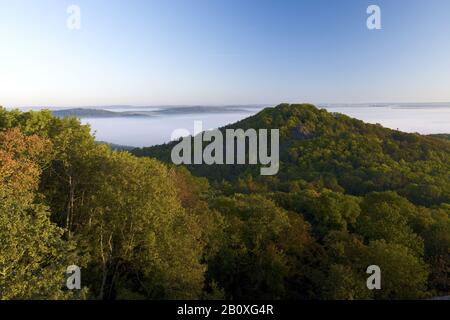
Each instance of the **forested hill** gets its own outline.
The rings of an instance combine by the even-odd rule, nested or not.
[[[194,175],[208,177],[212,182],[226,180],[232,182],[251,178],[253,184],[263,188],[277,189],[285,188],[304,181],[336,191],[340,191],[354,195],[364,195],[374,191],[395,191],[417,204],[429,206],[450,202],[450,143],[444,140],[418,134],[411,134],[385,128],[380,125],[368,124],[341,114],[328,112],[307,104],[282,104],[273,108],[267,108],[255,115],[220,129],[235,128],[245,129],[276,128],[280,129],[280,171],[276,177],[259,177],[259,166],[203,165],[193,165],[188,167]],[[176,142],[163,145],[133,150],[134,155],[155,157],[170,164],[170,152]]]
[[[108,145],[96,143],[88,127],[75,118],[55,118],[50,111],[30,112],[10,111],[0,108],[0,299],[331,299],[418,299],[448,295],[450,291],[450,204],[448,200],[449,144],[443,140],[393,131],[342,116],[328,113],[309,105],[280,105],[231,126],[246,128],[280,128],[282,164],[279,175],[262,177],[257,168],[228,166],[214,167],[202,166],[190,168],[195,174],[207,176],[210,180],[191,175],[187,169],[145,157],[136,157],[125,151],[115,151]],[[81,268],[82,290],[65,290],[67,267],[74,264]],[[381,270],[382,290],[368,290],[366,268],[376,264]],[[167,160],[171,145],[135,151],[140,154],[150,154]]]

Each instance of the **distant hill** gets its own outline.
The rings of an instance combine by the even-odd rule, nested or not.
[[[121,151],[130,151],[134,149],[135,149],[135,147],[123,145],[112,143],[107,142],[103,141],[96,141],[96,143],[100,144],[104,144],[109,146],[112,150]]]
[[[210,180],[219,182],[225,180],[232,182],[250,176],[267,184],[280,186],[290,184],[296,181],[305,181],[354,195],[363,195],[375,191],[396,191],[417,204],[426,205],[434,205],[450,202],[450,145],[439,138],[402,132],[385,128],[380,125],[368,124],[338,113],[331,113],[308,104],[282,104],[273,108],[267,108],[252,116],[220,129],[235,128],[249,129],[276,128],[280,129],[280,172],[274,177],[260,177],[258,165],[189,165],[189,169],[194,175],[206,177]],[[171,164],[170,154],[175,142],[162,145],[132,150],[135,155],[154,157]]]
[[[53,116],[62,118],[67,117],[90,118],[100,118],[123,117],[150,117],[168,115],[196,114],[213,113],[231,113],[248,112],[249,109],[259,109],[263,106],[248,105],[250,106],[173,106],[155,107],[154,110],[143,108],[145,107],[140,108],[136,107],[135,110],[125,111],[112,111],[99,108],[77,108],[63,109],[52,111]]]
[[[178,107],[170,107],[162,108],[154,113],[165,115],[178,114],[192,114],[213,113],[229,113],[244,112],[249,109],[253,109],[262,108],[261,106],[182,106]]]
[[[66,109],[51,111],[54,116],[62,118],[66,117],[89,118],[101,118],[122,117],[147,117],[151,115],[141,112],[128,111],[124,112],[116,112],[100,109],[76,108],[71,109]]]

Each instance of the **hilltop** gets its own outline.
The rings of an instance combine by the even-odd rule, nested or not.
[[[308,104],[282,104],[272,108],[267,108],[253,116],[219,129],[223,131],[228,128],[280,129],[280,171],[276,178],[260,178],[258,167],[246,165],[235,166],[229,165],[189,165],[189,169],[194,175],[206,177],[212,181],[225,181],[235,182],[240,179],[250,176],[273,189],[284,187],[297,181],[304,181],[354,195],[364,195],[374,191],[395,191],[417,204],[426,205],[436,205],[450,202],[450,145],[447,141],[429,136],[407,133],[364,122],[338,113],[332,113]],[[136,149],[132,151],[135,155],[155,157],[170,164],[170,151],[177,142],[172,142],[167,144],[145,148]]]

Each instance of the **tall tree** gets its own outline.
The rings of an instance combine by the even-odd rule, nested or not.
[[[50,221],[48,208],[39,202],[40,196],[37,192],[41,165],[47,160],[45,153],[51,146],[48,141],[36,136],[25,136],[17,129],[0,132],[0,299],[59,299],[72,297],[70,293],[62,291],[65,284],[65,273],[67,266],[77,263],[75,252],[74,243],[62,240],[63,230]]]

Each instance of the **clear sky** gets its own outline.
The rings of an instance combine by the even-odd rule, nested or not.
[[[0,0],[0,105],[9,106],[153,105],[170,104],[248,104],[289,102],[338,103],[367,102],[427,102],[450,101],[450,1],[446,0],[303,0],[163,0],[159,1],[145,0],[71,0]],[[368,30],[366,26],[367,8],[371,3],[381,7],[382,30]],[[66,27],[67,7],[73,3],[81,8],[81,30],[71,30]]]

